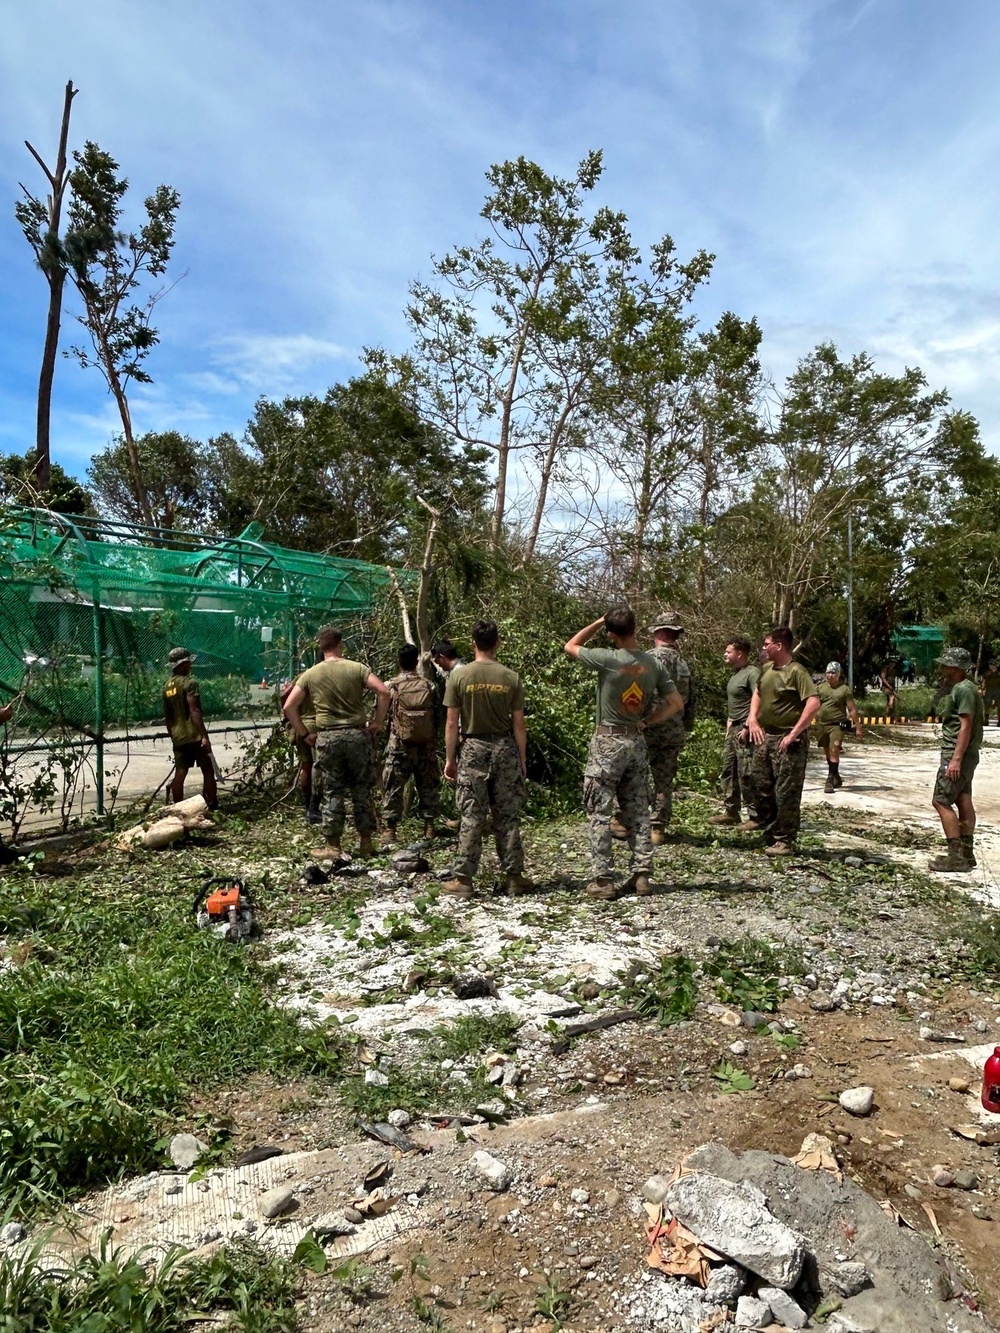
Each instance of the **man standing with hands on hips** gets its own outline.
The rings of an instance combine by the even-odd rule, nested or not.
[[[948,873],[967,873],[975,868],[974,835],[976,816],[972,793],[973,779],[983,740],[984,716],[983,698],[976,686],[968,677],[974,665],[969,652],[962,648],[949,648],[937,660],[946,694],[938,700],[937,708],[942,724],[942,744],[939,768],[933,791],[932,803],[940,819],[947,842],[946,854],[928,863],[931,871]]]
[[[788,626],[776,626],[764,637],[763,650],[765,662],[751,701],[748,723],[749,734],[755,746],[753,780],[756,791],[758,818],[764,829],[765,854],[776,857],[793,854],[801,818],[801,800],[808,750],[808,727],[821,706],[818,693],[807,670],[793,658],[794,637]]]

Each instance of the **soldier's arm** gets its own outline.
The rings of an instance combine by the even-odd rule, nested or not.
[[[752,741],[757,744],[762,744],[764,740],[764,733],[759,723],[759,715],[760,701],[759,688],[755,688],[752,696],[746,728]]]
[[[684,702],[680,693],[675,687],[661,700],[653,710],[643,721],[643,727],[656,726],[683,710]]]
[[[821,705],[819,695],[813,695],[805,700],[803,710],[796,725],[790,731],[787,738],[790,742],[796,740],[807,731],[813,719],[818,712]]]
[[[517,710],[512,713],[512,726],[515,742],[518,752],[522,776],[526,776],[526,751],[527,737],[524,710]]]
[[[961,763],[971,738],[973,723],[973,714],[963,712],[960,716],[960,725],[954,751],[948,766],[948,776],[954,780],[959,776]]]
[[[365,729],[372,733],[379,733],[382,729],[391,700],[390,692],[383,682],[370,671],[365,682],[366,688],[376,694],[376,708],[374,717]]]
[[[305,692],[297,683],[289,691],[282,706],[284,714],[288,720],[295,735],[301,739],[305,738],[308,734],[302,722],[300,709],[305,697]]]
[[[603,616],[598,620],[581,630],[564,644],[564,652],[575,658],[579,656],[579,651],[598,631],[604,627],[605,621]]]
[[[444,774],[447,780],[454,782],[457,777],[457,759],[459,735],[460,707],[448,707],[445,731],[446,759]]]
[[[863,728],[861,723],[860,716],[853,698],[848,698],[846,701],[847,710],[855,730],[856,735],[860,737],[863,736]]]

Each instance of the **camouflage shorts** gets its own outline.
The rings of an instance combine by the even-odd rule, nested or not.
[[[955,782],[947,777],[947,768],[951,758],[942,755],[933,790],[932,801],[937,804],[954,805],[960,796],[972,794],[973,778],[979,762],[979,753],[966,753],[961,760],[960,769],[960,776]]]

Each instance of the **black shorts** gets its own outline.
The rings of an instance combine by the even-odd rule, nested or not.
[[[203,760],[208,759],[208,751],[204,749],[200,741],[193,741],[174,745],[173,749],[175,765],[178,769],[188,769],[201,766]]]

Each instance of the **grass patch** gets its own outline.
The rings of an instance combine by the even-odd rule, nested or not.
[[[960,965],[966,972],[984,979],[995,985],[1000,985],[1000,913],[986,911],[984,914],[967,915],[960,924],[957,932],[961,943]]]
[[[180,1333],[205,1320],[248,1333],[295,1333],[301,1327],[294,1308],[299,1271],[289,1262],[264,1253],[248,1242],[231,1244],[205,1262],[190,1262],[184,1249],[174,1249],[160,1262],[152,1267],[111,1247],[106,1236],[98,1252],[63,1265],[41,1256],[41,1241],[25,1256],[0,1255],[0,1327],[19,1333],[111,1333],[115,1330],[134,1330],[140,1333]]]
[[[5,1202],[26,1197],[66,1196],[131,1171],[147,1169],[163,1160],[157,1145],[192,1092],[235,1081],[255,1071],[337,1073],[343,1060],[344,1034],[332,1028],[309,1030],[270,1003],[272,973],[259,962],[257,949],[226,946],[193,926],[188,883],[157,882],[157,873],[142,867],[132,877],[79,876],[71,892],[56,898],[46,882],[21,875],[0,881],[0,939],[11,962],[0,988],[0,1127],[0,1194]]]

